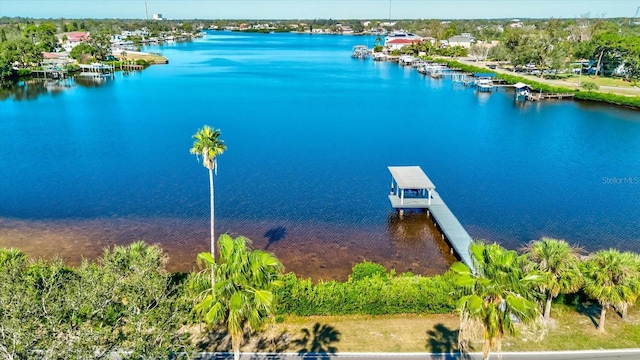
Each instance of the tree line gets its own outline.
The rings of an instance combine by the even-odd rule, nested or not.
[[[445,22],[436,20],[399,22],[398,26],[405,26],[419,34],[434,38],[433,44],[429,41],[405,47],[398,53],[450,56],[452,57],[472,55],[478,59],[509,62],[515,69],[529,66],[535,68],[540,77],[551,75],[574,68],[578,71],[596,76],[607,75],[616,75],[630,81],[638,81],[640,74],[640,26],[630,24],[628,19],[592,19],[585,15],[578,19],[527,20],[516,24],[506,20],[465,20]],[[476,41],[470,49],[458,48],[442,48],[440,41],[462,33],[469,33]]]
[[[640,27],[623,18],[613,19],[591,18],[585,15],[577,19],[534,19],[524,20],[516,24],[506,19],[482,20],[436,20],[370,21],[365,28],[365,22],[358,20],[286,20],[268,21],[246,20],[248,24],[270,22],[287,29],[291,24],[303,24],[307,28],[335,28],[338,23],[350,26],[357,32],[379,29],[389,31],[395,29],[405,29],[437,40],[433,45],[429,42],[404,49],[405,54],[424,52],[428,55],[457,56],[474,55],[481,59],[508,61],[516,68],[534,64],[542,78],[547,73],[552,75],[570,68],[578,60],[589,60],[593,65],[590,70],[594,76],[615,74],[631,81],[637,81],[640,75]],[[95,41],[76,52],[76,57],[88,54],[100,59],[104,57],[105,42],[104,37],[127,30],[131,31],[146,28],[151,37],[177,29],[190,32],[202,27],[236,25],[246,21],[239,20],[173,20],[153,21],[130,19],[49,19],[41,20],[2,17],[0,21],[0,78],[6,78],[12,74],[11,64],[17,62],[23,65],[38,63],[41,59],[40,51],[53,51],[58,43],[55,34],[73,31],[90,31]],[[478,41],[468,50],[460,47],[442,48],[438,42],[462,33],[468,33]]]
[[[276,316],[291,314],[304,315],[430,313],[448,313],[456,310],[461,315],[460,350],[468,349],[469,330],[476,324],[483,328],[485,353],[498,347],[503,335],[516,332],[515,320],[526,323],[551,316],[551,304],[559,295],[578,292],[585,302],[591,298],[601,305],[601,313],[598,328],[604,332],[607,312],[614,308],[623,318],[640,294],[640,255],[609,249],[585,255],[562,240],[544,238],[531,243],[520,253],[492,244],[474,243],[470,249],[474,262],[474,271],[458,262],[444,275],[425,277],[408,273],[398,274],[370,261],[356,264],[347,282],[321,281],[314,283],[291,274],[282,275],[282,264],[271,253],[252,249],[249,239],[223,234],[218,239],[218,257],[215,261],[209,252],[198,255],[204,270],[198,273],[172,274],[163,270],[167,257],[160,248],[139,242],[106,250],[101,258],[94,262],[86,261],[76,268],[68,267],[60,260],[29,260],[24,253],[14,249],[0,249],[0,347],[0,359],[61,358],[102,359],[119,352],[126,358],[179,356],[191,359],[199,349],[190,331],[202,323],[211,331],[223,326],[232,337],[232,349],[238,351],[248,330],[259,330]],[[215,278],[215,286],[211,285],[211,273]]]

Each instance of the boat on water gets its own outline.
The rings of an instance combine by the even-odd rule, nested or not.
[[[430,76],[435,79],[439,79],[443,77],[443,69],[433,69],[435,70],[431,71]]]
[[[490,78],[480,78],[476,80],[476,86],[478,91],[483,92],[489,92],[493,91],[494,87],[493,80]]]
[[[412,66],[415,61],[420,60],[410,55],[401,55],[398,62],[399,62],[400,65],[405,66]]]
[[[362,59],[366,58],[370,56],[372,52],[366,45],[357,45],[353,47],[352,56],[351,54],[352,58],[357,58]]]
[[[373,53],[373,60],[376,61],[384,61],[388,60],[389,56],[385,53],[381,52],[376,52],[378,53]]]
[[[424,62],[421,66],[418,67],[418,72],[425,75],[432,75],[433,73],[437,73],[442,74],[442,73],[446,67],[446,66],[440,64],[428,63]]]

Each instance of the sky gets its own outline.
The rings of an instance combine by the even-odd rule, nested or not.
[[[640,4],[640,0],[146,0],[0,0],[0,17],[63,18],[112,18],[145,19],[145,4],[150,19],[154,13],[159,13],[169,19],[382,19],[451,19],[506,18],[575,18],[586,15],[593,18],[606,17],[633,17]]]

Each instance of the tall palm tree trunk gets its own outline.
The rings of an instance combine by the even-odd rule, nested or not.
[[[548,292],[544,311],[544,320],[549,320],[550,316],[550,311],[552,303],[552,296],[550,292]]]
[[[492,345],[492,340],[489,335],[487,330],[485,329],[484,335],[483,352],[483,360],[488,360],[490,357]]]
[[[604,332],[605,330],[605,325],[606,313],[608,306],[609,305],[602,305],[602,306],[599,323],[598,324],[598,329],[600,332]]]
[[[234,356],[234,360],[239,360],[240,358],[240,349],[242,342],[244,333],[237,334],[233,333],[235,334],[231,334],[232,340],[232,347]]]
[[[210,237],[211,235],[210,244],[210,248],[211,254],[214,260],[211,270],[211,275],[212,291],[215,286],[215,250],[214,217],[214,182],[213,171],[210,167],[209,172],[210,198]]]

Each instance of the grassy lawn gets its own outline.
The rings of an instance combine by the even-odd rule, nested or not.
[[[574,89],[578,89],[578,83],[592,82],[597,84],[600,88],[598,92],[615,94],[627,96],[640,96],[640,85],[625,81],[619,78],[598,77],[597,79],[590,75],[584,75],[580,76],[571,74],[561,74],[557,76],[547,76],[545,79],[538,76],[529,75],[521,73],[515,73],[509,70],[505,66],[501,66],[490,70],[500,73],[519,76],[534,81],[551,85]],[[462,59],[456,59],[462,63],[478,67],[483,67],[488,69],[488,63],[484,62],[479,62]]]
[[[609,310],[605,324],[606,332],[601,334],[595,327],[599,319],[599,307],[595,306],[582,307],[580,311],[559,305],[557,305],[551,316],[555,319],[547,328],[547,333],[542,341],[537,342],[531,341],[525,335],[505,341],[504,347],[506,351],[567,350],[600,349],[631,348],[638,348],[640,344],[640,311],[636,305],[629,313],[628,319],[622,320],[618,314],[613,311]]]
[[[345,352],[452,352],[457,350],[458,318],[456,314],[432,315],[409,315],[367,316],[363,315],[341,316],[317,316],[303,317],[291,316],[285,317],[282,323],[268,325],[262,333],[247,336],[243,351],[294,352],[311,349],[325,353]],[[503,342],[503,351],[547,351],[634,348],[640,347],[640,309],[635,305],[629,312],[628,319],[622,320],[618,314],[610,310],[607,316],[605,333],[598,332],[595,325],[599,318],[599,307],[595,305],[584,305],[579,310],[561,305],[554,305],[551,322],[546,326],[519,327],[519,336],[505,338]],[[230,350],[230,340],[223,331],[200,341],[204,348],[214,351]],[[482,351],[482,345],[480,340],[472,343],[473,351]],[[191,332],[197,337],[198,330]]]
[[[573,75],[572,76],[563,78],[562,80],[573,83],[577,86],[579,82],[591,82],[595,83],[599,86],[607,86],[625,88],[633,88],[634,84],[628,81],[625,81],[620,78],[615,78],[603,77],[599,76],[597,79],[593,76],[584,75],[580,78],[579,76]]]
[[[168,63],[168,58],[159,55],[147,54],[127,53],[126,57],[124,57],[117,55],[118,60],[137,60],[141,59],[146,61],[151,64],[164,64]]]

